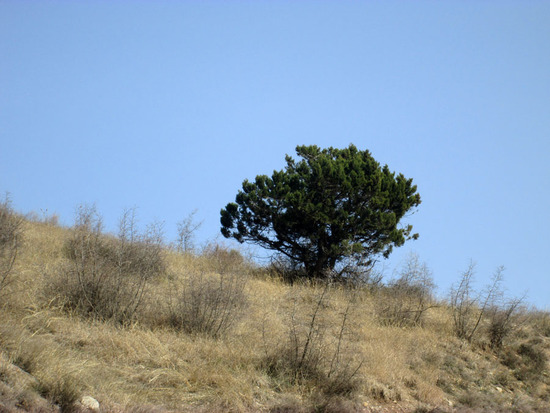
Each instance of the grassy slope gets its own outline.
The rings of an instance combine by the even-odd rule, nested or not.
[[[353,308],[346,313],[346,336],[338,342],[339,328],[350,295],[338,287],[331,290],[319,311],[318,348],[330,355],[340,343],[337,364],[349,360],[351,369],[360,366],[356,376],[359,385],[347,396],[330,397],[319,390],[320,382],[304,380],[293,382],[287,376],[273,373],[273,366],[284,358],[278,349],[288,338],[293,315],[297,326],[307,326],[323,287],[299,285],[292,286],[267,278],[248,276],[246,266],[234,269],[249,277],[246,290],[249,302],[245,315],[230,333],[218,340],[175,331],[165,323],[167,298],[177,283],[192,274],[220,270],[220,264],[203,257],[188,257],[166,252],[169,269],[167,277],[154,280],[138,323],[123,328],[107,323],[90,321],[61,312],[43,293],[44,276],[53,273],[62,259],[61,249],[70,231],[56,226],[25,222],[25,245],[20,252],[13,276],[15,281],[0,302],[0,401],[7,411],[50,411],[53,401],[78,399],[81,395],[91,395],[101,402],[102,411],[308,411],[312,409],[343,411],[425,411],[437,407],[444,411],[550,411],[550,377],[543,358],[548,356],[550,345],[548,321],[534,313],[528,314],[519,330],[500,353],[484,350],[483,342],[469,344],[454,338],[449,310],[444,306],[430,310],[423,327],[401,328],[379,325],[374,312],[375,300],[384,300],[383,293],[355,292]],[[543,359],[536,369],[529,366],[538,356]],[[535,356],[531,358],[525,348],[533,349]]]

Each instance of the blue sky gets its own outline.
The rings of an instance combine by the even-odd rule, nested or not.
[[[64,224],[71,225],[78,204],[95,203],[113,232],[123,208],[137,206],[141,222],[163,221],[168,240],[175,238],[176,223],[197,208],[197,219],[204,221],[196,240],[200,243],[219,237],[219,210],[234,198],[243,180],[284,168],[284,157],[301,144],[369,149],[378,161],[414,179],[423,201],[415,214],[407,218],[421,238],[397,250],[385,264],[388,277],[410,251],[428,264],[443,294],[472,260],[477,262],[477,279],[481,287],[499,265],[505,266],[505,284],[511,295],[528,294],[528,302],[550,309],[550,217],[550,1],[136,1],[0,1],[0,193],[9,192],[16,210],[57,213]]]

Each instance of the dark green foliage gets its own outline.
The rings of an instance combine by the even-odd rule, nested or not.
[[[296,162],[291,156],[286,157],[286,169],[273,172],[272,177],[258,175],[254,182],[244,181],[234,203],[229,203],[221,212],[221,233],[228,238],[232,237],[241,242],[251,242],[280,253],[303,266],[308,277],[324,277],[345,258],[353,257],[356,261],[368,267],[377,255],[389,256],[394,246],[402,246],[407,239],[415,239],[419,236],[412,233],[412,225],[398,228],[399,220],[412,208],[420,204],[420,197],[410,179],[390,171],[387,165],[381,167],[368,150],[360,151],[353,144],[344,149],[327,148],[322,150],[316,146],[299,146],[295,149],[302,160]]]

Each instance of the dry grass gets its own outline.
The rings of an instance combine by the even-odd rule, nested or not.
[[[217,338],[226,334],[242,316],[247,306],[248,302],[245,292],[246,276],[223,272],[218,274],[209,274],[201,273],[188,275],[181,283],[174,283],[173,292],[168,296],[169,324],[175,328],[191,334],[202,334]]]
[[[291,286],[275,279],[253,277],[249,267],[232,253],[219,252],[198,256],[163,251],[167,269],[165,274],[151,281],[143,306],[134,323],[124,326],[109,322],[91,320],[63,311],[45,295],[43,275],[60,264],[63,246],[70,235],[67,229],[47,224],[24,222],[25,240],[14,268],[18,276],[0,310],[0,411],[53,411],[53,404],[62,405],[67,412],[82,395],[91,395],[99,401],[104,412],[159,411],[268,411],[277,412],[346,411],[375,411],[376,405],[396,411],[451,411],[457,405],[465,411],[490,411],[498,406],[503,411],[550,412],[550,382],[547,359],[549,353],[548,314],[531,312],[499,353],[480,342],[468,343],[454,336],[451,311],[444,305],[425,311],[422,326],[401,327],[381,324],[378,317],[376,291],[350,290],[334,285],[320,301],[324,286],[295,283]],[[166,298],[174,286],[186,282],[191,274],[203,274],[207,277],[242,276],[248,280],[242,292],[249,303],[241,317],[234,317],[232,328],[216,338],[188,333],[169,326],[169,308]],[[302,370],[287,370],[293,361],[284,355],[293,336],[301,351],[311,327],[311,317],[318,310],[313,327],[312,357],[317,354],[317,373],[309,376]],[[354,371],[353,386],[333,395],[327,376],[335,362]],[[266,360],[274,360],[282,369],[275,372]]]

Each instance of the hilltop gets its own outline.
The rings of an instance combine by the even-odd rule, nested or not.
[[[415,283],[403,286],[374,281],[359,285],[301,282],[287,283],[274,268],[259,268],[236,251],[215,243],[196,253],[177,252],[150,234],[133,238],[132,227],[127,238],[104,234],[88,222],[78,230],[26,219],[21,220],[21,240],[9,279],[0,289],[0,412],[86,411],[79,401],[86,395],[99,400],[101,412],[223,412],[431,412],[550,412],[550,379],[547,361],[550,355],[550,314],[517,306],[509,316],[501,342],[494,345],[491,327],[495,327],[496,313],[485,312],[473,337],[458,338],[455,315],[450,304],[419,292]],[[481,308],[474,307],[471,315],[475,320]]]

